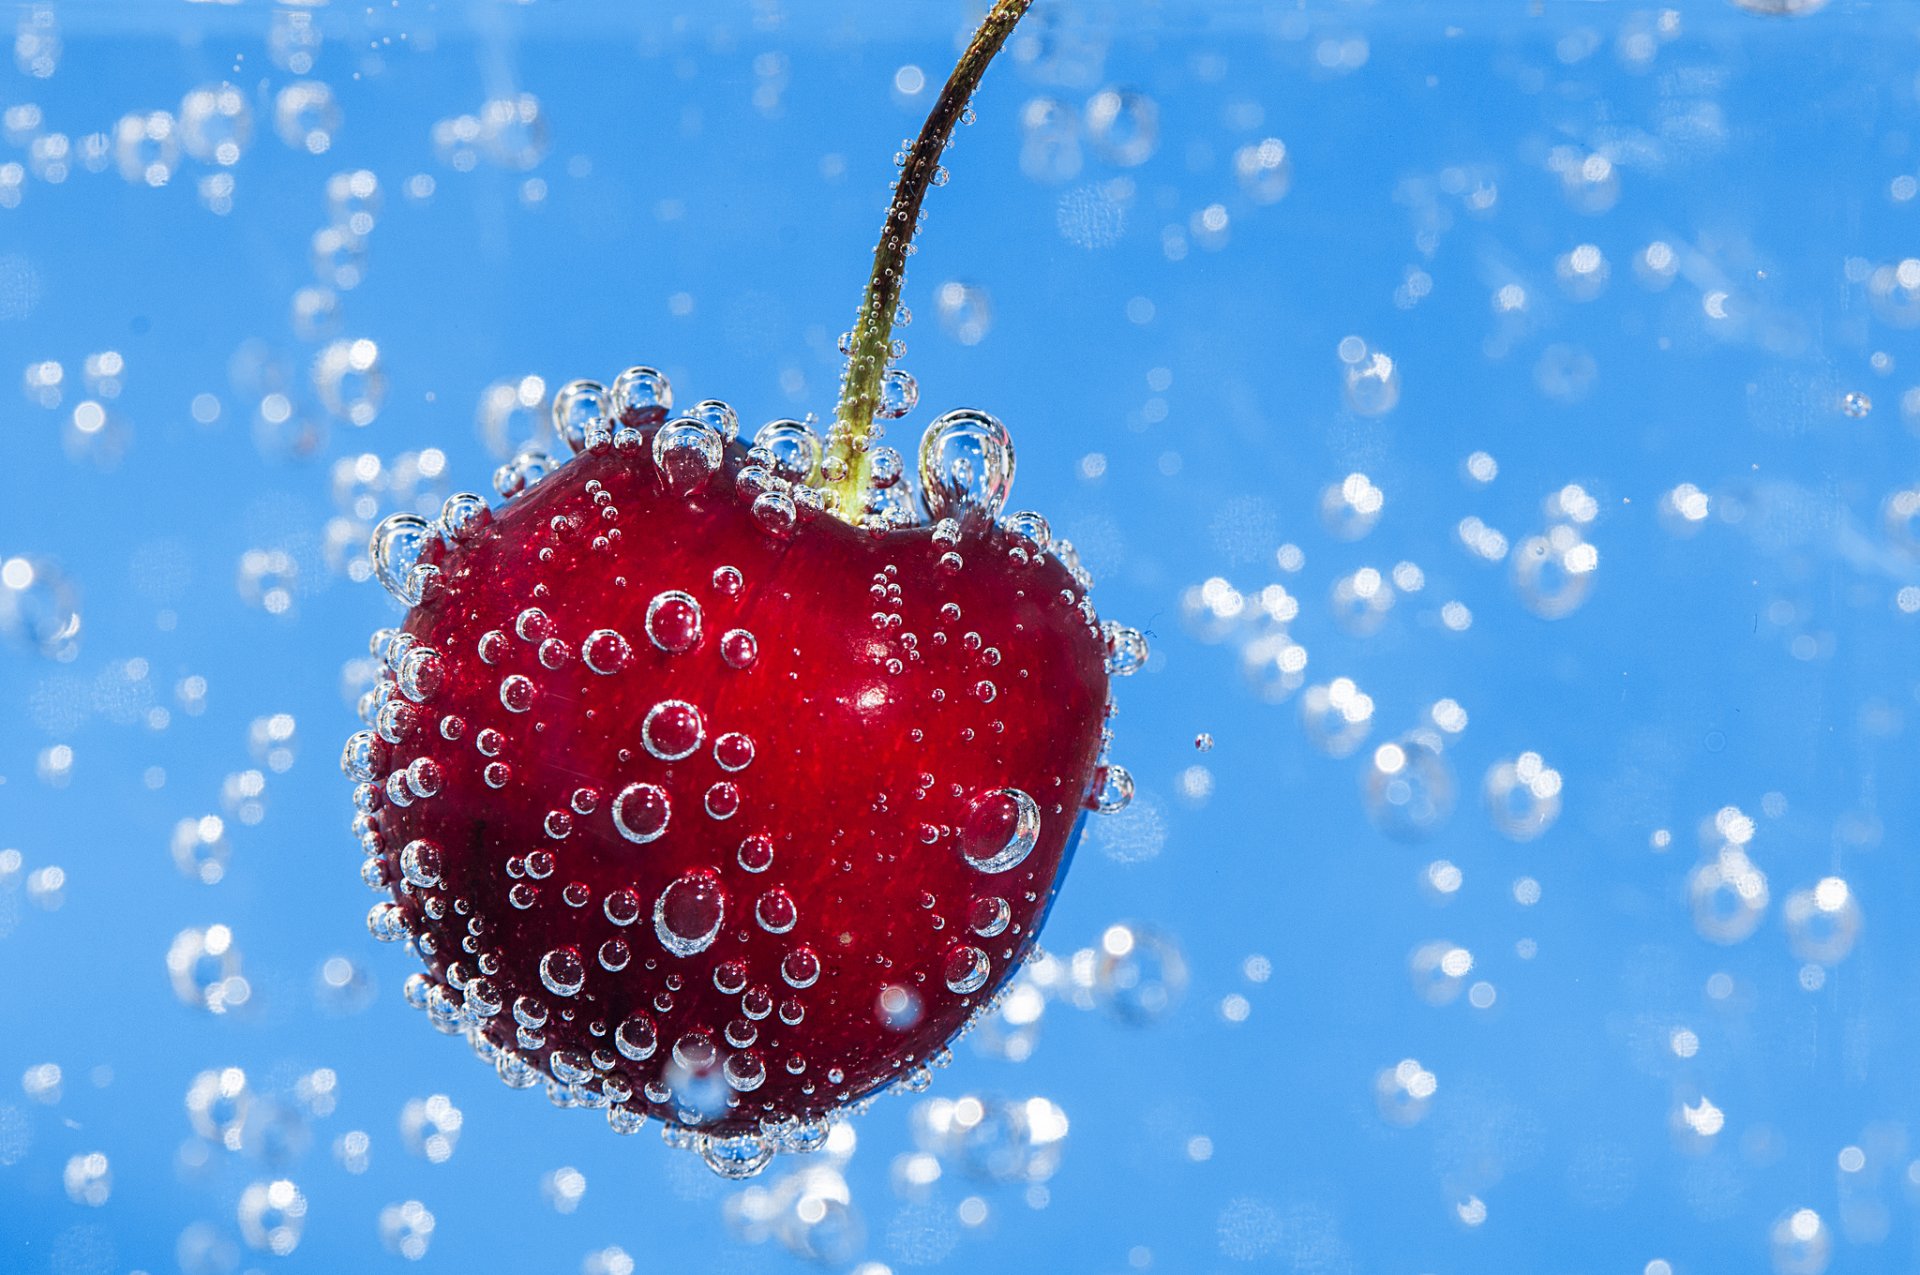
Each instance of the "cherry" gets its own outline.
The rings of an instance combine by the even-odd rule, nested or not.
[[[1131,672],[1145,656],[1138,633],[1096,618],[1087,575],[1038,513],[1001,514],[1013,471],[1012,443],[993,416],[963,409],[936,419],[921,440],[916,488],[897,453],[876,444],[905,239],[885,235],[855,331],[845,393],[825,445],[803,422],[773,421],[743,446],[731,408],[712,399],[677,417],[665,377],[634,367],[609,386],[575,381],[555,397],[554,424],[571,457],[525,453],[495,477],[505,505],[456,494],[433,524],[406,513],[383,521],[370,546],[378,578],[411,608],[402,627],[374,635],[384,671],[345,750],[368,884],[385,896],[368,917],[376,937],[406,941],[426,966],[407,990],[445,1032],[461,1032],[511,1086],[545,1084],[558,1105],[597,1108],[623,1133],[655,1118],[729,1177],[756,1173],[777,1150],[819,1146],[833,1115],[892,1085],[917,1086],[1029,954],[1059,888],[1088,809],[1119,804],[1132,784],[1105,756],[1109,672]],[[1005,0],[990,13],[905,166],[889,225],[910,225],[955,117],[1025,2]]]

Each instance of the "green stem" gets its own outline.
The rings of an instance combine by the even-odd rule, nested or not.
[[[869,480],[871,443],[881,434],[874,420],[891,354],[892,329],[904,282],[906,261],[926,193],[940,172],[943,151],[989,65],[1033,0],[995,0],[955,66],[901,167],[850,342],[847,367],[826,448],[827,472],[843,471],[827,485],[836,511],[848,521],[859,521]]]

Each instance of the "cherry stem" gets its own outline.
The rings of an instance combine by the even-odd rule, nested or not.
[[[845,473],[828,484],[838,513],[849,521],[859,521],[870,476],[869,442],[880,433],[873,421],[892,354],[892,330],[904,283],[906,262],[927,191],[942,176],[941,159],[957,124],[989,65],[1033,0],[995,0],[965,49],[903,161],[851,337],[841,393],[827,441],[826,457],[842,466]]]

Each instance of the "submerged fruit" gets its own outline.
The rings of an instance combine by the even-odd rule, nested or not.
[[[935,520],[920,522],[898,460],[880,465],[861,526],[823,513],[807,461],[820,447],[805,424],[776,421],[743,450],[722,404],[668,421],[665,379],[656,374],[574,432],[580,452],[493,513],[474,496],[454,496],[437,524],[398,514],[374,534],[378,577],[412,607],[402,628],[375,636],[385,671],[342,762],[353,779],[368,882],[386,897],[369,919],[376,936],[407,940],[427,967],[415,991],[443,1029],[461,1032],[515,1086],[546,1080],[557,1103],[601,1108],[626,1132],[652,1117],[693,1136],[720,1172],[753,1172],[773,1147],[809,1145],[832,1113],[921,1072],[992,998],[1031,949],[1098,791],[1111,785],[1103,747],[1110,671],[1134,668],[1138,634],[1097,621],[1085,572],[1035,513],[999,514],[1013,467],[1006,431],[983,413],[954,413],[930,427],[919,482]],[[581,382],[561,396],[567,411],[598,388]]]

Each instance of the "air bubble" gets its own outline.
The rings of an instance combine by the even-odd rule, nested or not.
[[[725,895],[717,875],[707,869],[685,873],[668,885],[656,901],[653,911],[655,933],[662,945],[675,956],[684,957],[694,955],[710,947],[724,922]]]
[[[369,542],[369,551],[376,577],[389,594],[408,606],[417,606],[421,602],[427,577],[422,571],[432,573],[435,569],[420,563],[420,557],[434,534],[430,525],[416,514],[398,513],[389,516],[376,527]]]
[[[501,680],[499,691],[499,698],[503,706],[513,713],[524,713],[530,709],[535,698],[536,690],[533,682],[524,675],[512,674]]]
[[[715,742],[714,753],[716,762],[724,771],[737,772],[747,767],[754,760],[755,748],[751,738],[738,732],[729,732],[721,735]]]
[[[1014,479],[1015,460],[1012,441],[1004,425],[990,414],[971,409],[958,409],[938,417],[923,434],[918,458],[922,500],[929,518],[962,517],[971,512],[997,519]]]
[[[1125,767],[1110,764],[1101,768],[1094,798],[1095,809],[1104,814],[1113,814],[1125,809],[1134,797],[1135,785],[1130,773]]]
[[[746,669],[757,661],[757,640],[752,633],[744,629],[737,628],[728,631],[722,636],[720,646],[722,657],[729,666],[735,669]]]
[[[471,544],[492,520],[491,510],[483,497],[473,493],[461,492],[448,496],[443,503],[438,523],[438,533],[448,546]]]
[[[788,985],[801,990],[811,987],[820,977],[821,965],[818,957],[810,947],[801,946],[793,949],[782,960],[780,968],[782,978]]]
[[[961,994],[970,994],[984,987],[991,972],[991,962],[986,953],[971,945],[959,945],[949,950],[943,966],[943,977],[948,990]]]
[[[621,888],[609,892],[603,906],[604,914],[613,925],[624,927],[632,924],[639,917],[641,910],[639,898],[631,889]]]
[[[630,426],[641,426],[661,421],[671,409],[673,399],[670,383],[663,373],[650,367],[636,366],[625,370],[617,377],[610,391],[611,405],[620,420]]]
[[[1037,843],[1041,825],[1040,809],[1031,796],[1017,788],[1005,788],[986,794],[975,800],[958,837],[959,849],[966,861],[979,871],[996,874],[1011,870],[1023,862]]]
[[[772,934],[784,934],[792,930],[798,921],[798,910],[793,898],[783,889],[776,888],[763,893],[755,904],[755,917],[761,928]]]
[[[437,887],[441,881],[441,857],[439,849],[432,842],[422,839],[416,839],[408,843],[401,851],[400,864],[403,875],[409,883],[417,888],[426,889]]]
[[[658,759],[672,761],[684,759],[700,748],[705,738],[704,724],[699,710],[692,704],[679,700],[666,700],[656,704],[648,713],[642,725],[642,740],[648,752]]]
[[[712,819],[724,821],[731,818],[739,809],[741,797],[739,788],[731,782],[722,781],[713,784],[707,789],[704,799],[705,810]]]
[[[738,418],[734,409],[722,400],[704,400],[692,408],[688,414],[692,419],[702,422],[716,431],[727,444],[733,442],[738,436]]]
[[[677,494],[688,495],[698,490],[721,465],[725,444],[719,432],[704,422],[691,418],[679,418],[664,425],[655,433],[652,443],[653,460],[667,487]]]
[[[1011,909],[1006,900],[996,896],[985,896],[975,901],[970,910],[968,924],[970,929],[977,935],[984,938],[995,938],[1005,931],[1010,923]]]
[[[656,839],[666,831],[671,817],[670,799],[664,789],[651,783],[633,783],[626,786],[615,799],[612,808],[612,817],[618,831],[630,841],[643,845]]]
[[[875,415],[884,419],[899,419],[909,414],[918,403],[919,391],[916,379],[907,371],[898,368],[887,371],[882,379],[879,400],[875,407]]]
[[[551,418],[555,434],[575,455],[588,449],[590,435],[597,429],[604,430],[611,411],[612,396],[605,387],[591,380],[575,380],[563,386],[554,396],[551,408]]]
[[[539,972],[542,983],[548,990],[558,996],[573,997],[584,987],[586,970],[577,950],[569,946],[549,951],[540,961]]]
[[[1139,630],[1107,620],[1102,626],[1106,649],[1105,661],[1108,674],[1115,676],[1131,676],[1145,665],[1150,654],[1147,639]]]
[[[658,1041],[656,1029],[652,1021],[644,1015],[636,1015],[624,1021],[616,1030],[614,1036],[615,1047],[622,1056],[632,1061],[646,1061],[656,1053]]]
[[[679,654],[693,649],[700,641],[703,617],[700,606],[692,596],[682,591],[674,590],[661,592],[650,601],[645,619],[645,630],[656,647],[671,654]]]
[[[598,629],[588,634],[581,644],[581,658],[588,668],[600,675],[611,675],[622,670],[631,659],[631,647],[620,633],[611,629]]]
[[[774,845],[771,837],[763,833],[750,835],[742,841],[737,851],[737,861],[743,870],[753,873],[765,872],[771,867],[774,856]]]
[[[821,441],[805,423],[789,419],[779,419],[764,425],[755,435],[753,443],[755,452],[765,452],[770,459],[763,461],[777,477],[791,483],[808,483],[817,480],[822,454]]]

